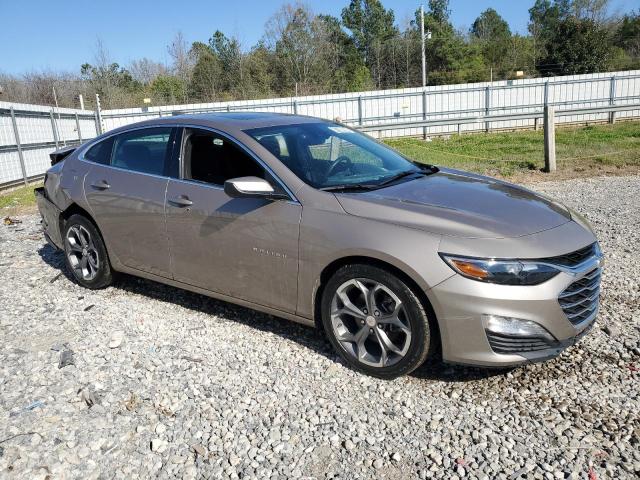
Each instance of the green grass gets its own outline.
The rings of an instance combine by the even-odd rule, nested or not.
[[[13,214],[14,212],[25,208],[34,207],[36,203],[34,192],[34,188],[42,185],[38,183],[36,184],[32,184],[14,189],[7,192],[0,192],[0,215],[5,216],[10,213]]]
[[[542,131],[523,131],[519,132],[455,135],[449,138],[439,137],[430,142],[414,138],[387,139],[385,142],[416,161],[472,171],[485,174],[508,177],[519,174],[542,170],[544,166],[544,147]],[[640,122],[621,122],[614,125],[600,125],[575,128],[556,129],[556,153],[558,170],[563,173],[585,175],[604,173],[630,168],[637,169],[640,165]]]

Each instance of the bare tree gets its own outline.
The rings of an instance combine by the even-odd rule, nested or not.
[[[156,62],[145,57],[141,59],[132,61],[129,67],[129,70],[134,79],[145,85],[149,85],[156,78],[161,75],[165,75],[167,72],[167,68],[162,63]]]
[[[189,46],[181,31],[178,31],[168,48],[168,52],[172,60],[172,69],[174,74],[184,85],[183,92],[189,91],[186,87],[190,82],[196,58],[191,54]],[[185,98],[182,100],[186,101],[189,99]],[[185,97],[189,94],[185,93]]]
[[[319,58],[322,35],[319,34],[317,22],[312,11],[304,3],[285,4],[267,21],[265,37],[267,44],[276,54],[286,81],[297,84],[299,88],[299,93],[305,94],[311,93],[314,65]]]
[[[577,17],[591,20],[599,24],[604,23],[607,18],[610,2],[610,0],[573,0],[573,6],[574,12]]]

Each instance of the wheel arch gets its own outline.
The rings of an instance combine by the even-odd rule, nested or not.
[[[325,288],[329,280],[338,270],[344,266],[357,264],[374,266],[387,271],[398,277],[401,280],[414,292],[427,312],[430,323],[430,327],[434,330],[434,334],[440,344],[441,341],[439,323],[433,307],[425,291],[414,278],[397,266],[384,260],[374,257],[363,255],[352,255],[342,257],[334,260],[325,267],[320,274],[318,285],[313,298],[314,303],[313,308],[314,318],[314,322],[317,328],[323,330],[321,314],[321,299]]]
[[[81,215],[88,219],[96,228],[101,236],[102,238],[102,233],[99,227],[91,215],[88,211],[81,207],[76,203],[71,203],[67,208],[60,213],[59,218],[59,222],[58,226],[60,233],[62,239],[64,235],[64,224],[72,215],[77,214]]]
[[[72,216],[76,214],[81,215],[91,222],[96,229],[104,245],[108,260],[113,270],[115,271],[113,254],[109,251],[109,247],[99,226],[90,213],[76,203],[72,203],[63,211],[62,211],[59,217],[59,230],[64,243],[64,226],[66,221]],[[116,256],[115,261],[117,265],[118,260]]]

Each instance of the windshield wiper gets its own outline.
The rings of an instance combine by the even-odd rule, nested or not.
[[[338,184],[340,185],[334,185],[320,188],[318,189],[322,191],[333,192],[359,191],[368,191],[376,188],[378,186],[371,184]]]
[[[414,174],[426,175],[432,172],[426,172],[426,171],[419,170],[417,171],[407,171],[401,172],[390,177],[377,185],[378,187],[387,185],[396,181]]]

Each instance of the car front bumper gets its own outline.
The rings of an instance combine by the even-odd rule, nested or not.
[[[565,349],[574,344],[591,329],[596,319],[599,303],[601,260],[597,259],[580,271],[562,272],[547,282],[534,286],[507,286],[485,283],[465,278],[460,275],[453,276],[431,289],[429,296],[437,317],[441,335],[444,362],[483,366],[505,367],[547,360],[558,355]],[[488,331],[487,320],[488,316],[493,316],[534,322],[543,327],[551,335],[547,339],[529,335],[516,336]],[[575,296],[570,297],[571,303],[563,299],[564,309],[558,298],[581,289],[582,284],[587,283],[592,286],[589,292],[580,292]],[[584,304],[570,309],[566,306],[578,303],[584,298]],[[574,312],[583,312],[571,321],[568,316],[574,316]]]

